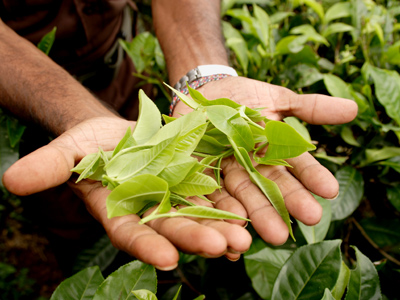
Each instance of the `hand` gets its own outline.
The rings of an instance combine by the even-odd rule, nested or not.
[[[103,187],[100,182],[85,180],[77,184],[71,180],[69,184],[85,203],[88,210],[104,227],[114,246],[145,262],[163,270],[169,270],[176,267],[179,257],[178,250],[210,257],[216,257],[224,255],[231,260],[235,260],[251,246],[251,235],[241,226],[221,221],[205,220],[194,220],[186,218],[178,218],[154,220],[145,225],[138,225],[140,218],[135,215],[130,215],[108,219],[106,213],[106,198],[110,191]],[[70,170],[87,154],[97,152],[99,145],[104,151],[113,150],[125,133],[128,126],[134,126],[134,122],[130,122],[116,117],[90,119],[77,125],[55,139],[51,143],[22,158],[6,171],[3,178],[4,185],[11,192],[17,195],[28,195],[54,187],[68,181],[71,176]]]
[[[309,95],[299,95],[285,88],[242,77],[229,77],[222,80],[208,83],[198,90],[208,99],[228,98],[251,108],[265,107],[261,114],[272,120],[280,120],[289,116],[295,116],[311,124],[339,124],[348,122],[355,118],[358,109],[355,101],[315,94]],[[298,157],[287,160],[294,168],[287,168],[280,166],[270,166],[260,165],[256,167],[261,174],[277,183],[281,191],[290,215],[307,225],[315,225],[320,221],[322,214],[322,208],[310,193],[310,191],[326,199],[333,199],[338,196],[339,187],[335,177],[307,152]],[[252,225],[261,237],[267,242],[277,245],[284,243],[288,237],[288,228],[274,208],[260,190],[251,181],[244,168],[231,157],[221,163],[223,179],[221,183],[224,187],[222,194],[218,191],[208,197],[215,202],[216,208],[233,212],[252,220]],[[190,108],[179,101],[173,115],[190,112]]]

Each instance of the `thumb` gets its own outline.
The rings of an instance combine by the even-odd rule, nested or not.
[[[24,196],[39,192],[59,185],[67,181],[71,175],[71,170],[74,166],[75,160],[75,155],[71,149],[53,142],[40,148],[26,156],[20,159],[9,168],[3,175],[3,184],[8,191],[19,196]]]

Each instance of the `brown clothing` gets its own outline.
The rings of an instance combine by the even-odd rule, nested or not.
[[[118,44],[118,38],[130,40],[133,34],[134,28],[132,20],[132,12],[127,4],[128,0],[28,0],[24,1],[2,0],[0,4],[0,16],[5,23],[20,35],[36,45],[44,35],[57,26],[55,42],[49,54],[52,59],[80,81],[94,93],[98,98],[107,103],[124,117],[133,120],[137,118],[137,112],[138,79],[131,75],[135,70],[131,61]]]

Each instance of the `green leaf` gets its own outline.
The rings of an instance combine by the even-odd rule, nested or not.
[[[332,294],[331,291],[327,288],[325,288],[324,294],[322,298],[320,299],[323,300],[335,300],[335,299]]]
[[[154,267],[143,263],[137,260],[135,260],[121,267],[116,271],[109,275],[97,290],[93,300],[114,299],[134,299],[131,291],[145,289],[155,293],[156,293],[157,283],[156,273]]]
[[[319,17],[321,20],[322,22],[324,19],[324,10],[322,4],[314,0],[301,0],[299,1],[303,3],[306,5],[316,12]]]
[[[273,181],[266,178],[260,174],[257,170],[252,164],[251,160],[248,153],[245,149],[241,147],[237,147],[233,141],[232,144],[235,149],[235,156],[237,160],[246,170],[250,176],[251,181],[256,184],[279,214],[287,226],[291,237],[295,240],[292,229],[290,217],[284,202],[284,200],[280,190],[277,184]]]
[[[332,34],[340,33],[344,32],[348,32],[354,30],[354,27],[343,23],[338,22],[336,23],[330,24],[322,33],[323,36],[326,37]]]
[[[331,96],[354,100],[354,98],[351,93],[350,87],[347,83],[337,76],[332,74],[324,74],[324,83]]]
[[[269,48],[268,47],[269,41],[270,22],[269,17],[265,10],[264,10],[257,5],[255,4],[253,7],[254,11],[254,15],[256,19],[257,22],[255,22],[256,26],[257,34],[258,37],[265,49]]]
[[[223,152],[228,148],[222,144],[216,139],[208,135],[204,135],[200,141],[195,149],[195,152],[204,153],[206,153],[210,155],[218,155]]]
[[[346,166],[337,171],[335,175],[336,178],[339,183],[339,194],[337,198],[332,201],[332,221],[338,220],[342,220],[350,216],[355,210],[359,205],[363,196],[364,190],[364,181],[361,173],[354,168],[350,166]]]
[[[214,126],[224,133],[237,144],[238,147],[242,147],[249,151],[253,150],[254,146],[254,141],[251,130],[249,126],[245,120],[240,116],[239,112],[232,108],[220,105],[206,107],[207,116]]]
[[[350,277],[350,270],[344,262],[342,260],[339,276],[335,286],[332,291],[332,295],[336,300],[340,300],[342,299],[348,284]]]
[[[53,45],[55,40],[55,36],[57,29],[57,27],[53,27],[53,29],[42,37],[41,41],[38,43],[37,47],[43,52],[47,55],[48,55]]]
[[[142,289],[140,290],[136,290],[132,291],[132,292],[138,300],[157,300],[157,298],[155,294],[148,290]]]
[[[108,218],[130,214],[136,214],[147,204],[155,201],[159,203],[164,199],[168,191],[168,185],[166,181],[156,176],[148,174],[144,174],[135,177],[119,185],[109,194],[106,200],[107,212]]]
[[[351,15],[351,11],[350,2],[338,2],[333,5],[326,11],[325,18],[325,23],[328,23],[336,19],[350,17]]]
[[[362,166],[378,162],[379,161],[388,159],[400,156],[400,147],[388,146],[380,149],[368,149],[365,151],[366,155],[366,159],[363,161]]]
[[[96,153],[90,154],[84,157],[78,165],[71,170],[71,172],[81,173],[80,174],[80,175],[76,181],[76,183],[77,183],[82,180],[89,177],[95,173],[99,167],[100,165],[101,160],[101,156],[100,151]]]
[[[177,185],[170,187],[170,191],[180,195],[187,196],[205,195],[213,193],[219,187],[215,180],[209,176],[201,173],[195,172],[195,173],[187,177]]]
[[[360,221],[360,224],[367,234],[380,248],[384,248],[388,251],[394,251],[398,252],[400,243],[400,219],[398,218],[386,217],[388,218],[365,218]]]
[[[196,218],[219,219],[232,219],[250,221],[250,220],[230,212],[213,208],[202,206],[192,206],[186,207],[180,209],[175,212],[165,213],[164,214],[152,215],[146,217],[141,220],[140,223],[143,224],[151,220],[167,217],[191,217]]]
[[[145,143],[154,135],[160,130],[162,121],[161,114],[159,110],[153,101],[146,95],[142,89],[139,92],[139,114],[137,122],[132,135],[135,141],[140,145]]]
[[[341,131],[340,134],[343,140],[350,145],[357,147],[361,147],[360,143],[355,139],[353,132],[350,127],[346,126],[343,126]]]
[[[269,144],[265,156],[266,159],[285,159],[294,157],[298,156],[307,151],[315,150],[317,148],[315,146],[308,142],[293,128],[289,125],[282,122],[276,121],[270,121],[266,124],[265,129],[266,134]]]
[[[351,270],[350,280],[347,289],[346,299],[350,300],[361,299],[382,299],[380,288],[379,277],[375,267],[368,257],[363,254],[357,247],[353,246],[351,247],[354,248],[356,254],[357,264],[355,269]]]
[[[144,32],[137,35],[133,38],[131,42],[126,41],[119,38],[119,43],[129,56],[132,60],[138,73],[142,73],[149,64],[149,61],[153,60],[155,51],[156,44],[154,35],[153,37],[150,32]]]
[[[8,116],[6,116],[6,123],[8,135],[8,138],[10,142],[10,146],[13,148],[19,143],[26,128],[27,127],[21,124],[21,123],[18,119]],[[0,115],[1,117],[1,113],[0,111]]]
[[[180,136],[177,141],[176,150],[189,155],[195,150],[198,144],[202,138],[207,128],[207,124],[205,123],[194,128],[190,131],[185,134]]]
[[[191,157],[179,152],[175,152],[174,156],[167,166],[157,175],[168,183],[170,187],[174,186],[182,181],[187,175],[192,168],[197,164],[197,160],[195,158]]]
[[[302,35],[307,38],[307,41],[312,41],[317,43],[321,43],[329,47],[329,43],[326,39],[326,38],[321,35],[316,31],[314,27],[309,24],[304,24],[295,27],[290,30],[290,34],[295,34]]]
[[[99,286],[103,283],[104,279],[98,266],[94,266],[85,269],[74,275],[66,279],[59,285],[51,296],[50,300],[69,300],[73,299],[92,300]]]
[[[301,88],[308,87],[319,81],[323,79],[323,74],[319,72],[318,68],[301,63],[292,68],[292,71],[296,79],[294,83],[294,88],[298,89]]]
[[[198,103],[192,99],[188,96],[175,89],[169,85],[165,83],[164,83],[167,87],[171,89],[179,98],[180,100],[193,109],[195,109],[199,107]]]
[[[397,211],[400,211],[400,187],[398,186],[394,186],[396,187],[387,188],[387,197],[390,202]]]
[[[372,79],[374,82],[375,90],[377,98],[381,104],[385,107],[386,113],[400,125],[400,101],[397,100],[400,99],[400,75],[396,71],[377,68],[367,63],[366,62],[362,69],[362,71],[372,77]]]
[[[329,228],[332,214],[331,209],[331,201],[330,201],[318,196],[314,196],[319,203],[323,207],[323,212],[321,220],[317,225],[312,226],[308,226],[297,220],[298,225],[306,240],[308,244],[319,242],[324,240]]]
[[[246,76],[248,71],[249,58],[247,52],[247,44],[245,40],[238,30],[233,27],[229,22],[223,21],[222,22],[223,33],[228,47],[232,49],[236,56],[243,70],[244,75]]]
[[[148,174],[157,175],[166,167],[171,160],[175,152],[176,141],[177,143],[176,136],[165,140],[154,146],[149,149],[145,149],[140,151],[128,152],[112,159],[105,167],[108,176],[116,180],[117,182],[122,183],[137,175]]]
[[[396,156],[391,158],[390,158],[384,161],[379,162],[380,165],[383,165],[388,166],[395,170],[396,172],[400,173],[400,156]]]
[[[266,299],[270,299],[275,280],[280,270],[286,261],[292,253],[292,251],[283,249],[275,249],[267,247],[257,252],[250,254],[245,254],[244,259],[246,270],[247,275],[250,277],[253,287],[261,298]]]
[[[284,122],[288,124],[298,132],[303,138],[305,140],[311,143],[311,138],[306,126],[301,123],[298,118],[294,117],[287,117],[283,119]]]
[[[275,282],[271,299],[276,300],[280,299],[284,300],[291,299],[322,299],[325,288],[332,289],[335,285],[339,274],[341,262],[340,240],[331,240],[299,247],[286,262],[280,271]]]
[[[195,110],[191,112],[178,118],[162,127],[146,144],[152,145],[157,144],[169,138],[176,137],[180,140],[180,137],[186,136],[189,132],[198,127],[206,123],[206,116],[203,110]]]
[[[6,122],[3,118],[3,120],[0,120],[0,176],[3,176],[4,172],[14,163],[19,159],[19,151],[18,147],[11,147],[9,138],[6,126]],[[0,182],[0,186],[3,187],[3,183],[1,179]]]

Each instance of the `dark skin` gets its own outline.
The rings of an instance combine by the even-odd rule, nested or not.
[[[112,150],[124,135],[128,126],[135,127],[135,122],[123,119],[107,109],[66,72],[28,42],[0,22],[0,56],[5,58],[0,67],[0,105],[7,108],[19,117],[40,124],[56,136],[52,142],[19,160],[4,174],[3,183],[9,191],[18,195],[29,195],[68,182],[85,203],[88,210],[104,227],[112,242],[116,247],[162,270],[170,270],[176,267],[179,257],[178,250],[208,257],[226,256],[229,260],[236,260],[250,247],[251,238],[242,221],[201,220],[185,218],[157,219],[143,225],[138,224],[140,219],[136,214],[108,219],[106,215],[105,199],[110,192],[99,183],[87,180],[76,184],[70,180],[72,168],[86,155],[97,151],[99,146],[106,150]],[[219,22],[219,1],[204,1],[199,10],[198,1],[188,0],[176,0],[172,6],[170,0],[154,0],[152,4],[154,24],[167,61],[170,83],[173,84],[190,69],[203,64],[228,64]],[[241,77],[232,77],[209,83],[199,89],[207,99],[226,97],[251,107],[267,107],[262,113],[270,119],[280,120],[287,116],[295,116],[311,124],[339,124],[351,121],[357,115],[357,106],[353,101],[321,95],[298,95],[285,88]],[[307,225],[319,223],[322,213],[321,207],[309,192],[331,199],[337,196],[338,184],[333,175],[316,161],[310,154],[306,153],[289,161],[293,168],[257,166],[261,174],[275,181],[281,190],[290,214]],[[264,240],[273,244],[282,244],[288,239],[288,228],[266,198],[252,183],[243,168],[231,157],[222,163],[223,193],[216,192],[208,197],[215,202],[215,207],[237,213],[252,220],[252,225]],[[190,109],[179,101],[173,114],[187,113]],[[211,205],[200,199],[195,199],[199,204]]]

